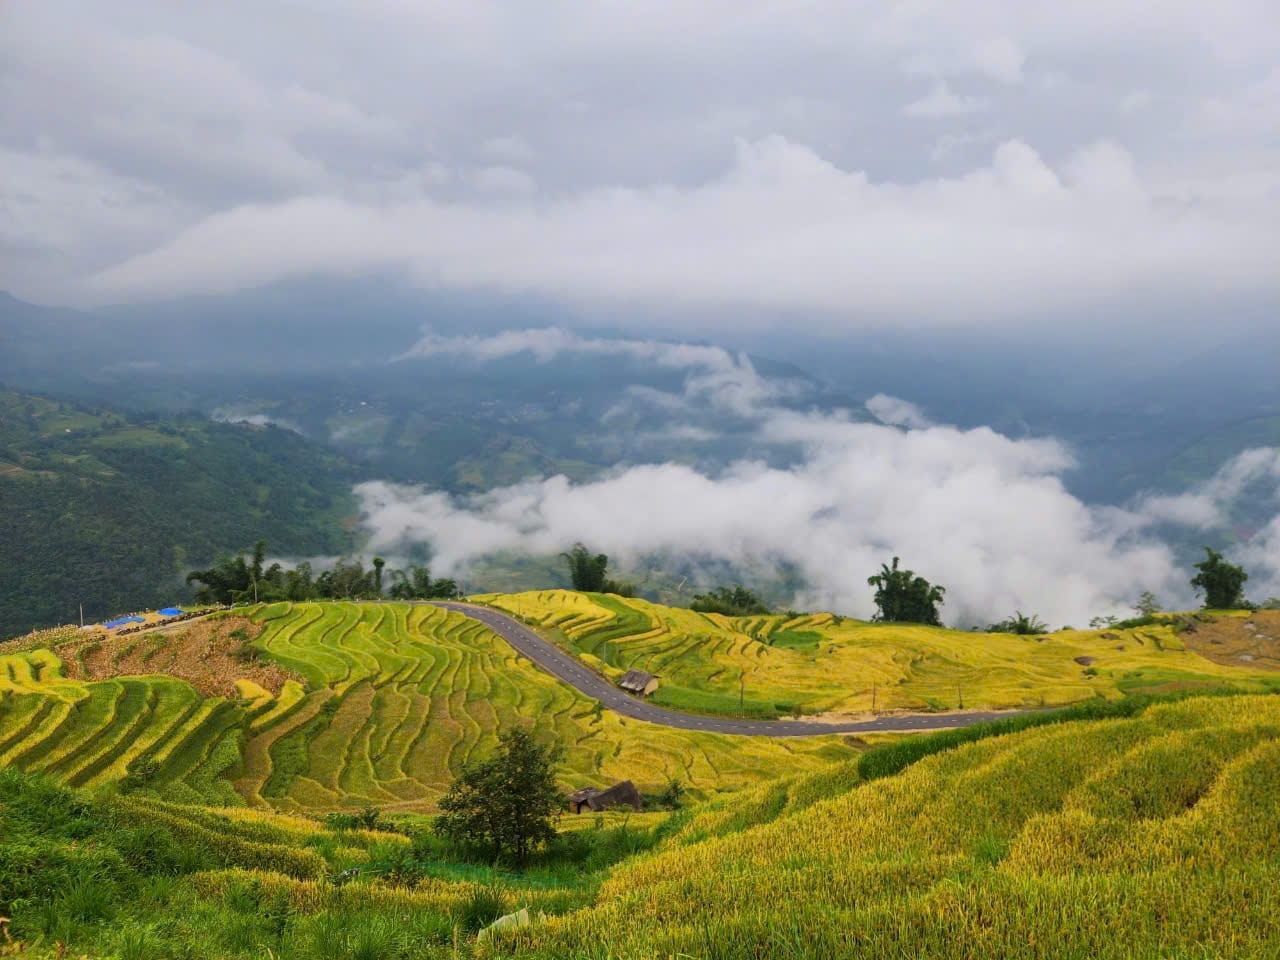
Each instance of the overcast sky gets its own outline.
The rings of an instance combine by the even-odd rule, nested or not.
[[[9,0],[0,12],[0,288],[43,302],[87,304],[234,290],[310,273],[400,272],[421,286],[534,294],[590,310],[701,310],[729,317],[737,307],[814,316],[817,324],[1035,322],[1047,306],[1140,313],[1153,298],[1227,296],[1280,301],[1280,5],[1273,0],[1091,0],[1059,5],[1020,0],[527,2],[412,0],[174,3]]]

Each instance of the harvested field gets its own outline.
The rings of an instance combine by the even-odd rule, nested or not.
[[[1272,670],[1280,670],[1280,610],[1259,610],[1246,617],[1226,616],[1211,619],[1206,622],[1195,621],[1195,630],[1182,633],[1182,637],[1188,649],[1207,659],[1220,664]]]
[[[201,620],[169,629],[158,629],[119,637],[105,636],[56,645],[54,651],[62,661],[68,678],[80,680],[103,680],[116,677],[161,674],[187,681],[206,697],[236,697],[236,680],[250,680],[275,696],[279,694],[290,673],[280,665],[257,657],[252,644],[264,630],[261,625],[243,616]]]

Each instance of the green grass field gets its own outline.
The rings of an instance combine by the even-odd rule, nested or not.
[[[67,680],[55,655],[40,649],[0,656],[0,764],[48,774],[72,785],[94,787],[128,779],[173,801],[231,803],[298,811],[376,806],[389,810],[429,810],[464,762],[492,750],[499,730],[522,721],[566,749],[559,775],[567,788],[633,778],[642,790],[659,791],[669,779],[680,779],[699,796],[746,786],[781,771],[811,770],[850,751],[835,737],[793,742],[755,741],[656,727],[595,709],[594,704],[516,655],[506,643],[476,621],[426,605],[313,603],[263,606],[247,612],[265,627],[256,644],[261,653],[297,673],[277,696],[241,683],[240,699],[202,699],[188,684],[168,677],[125,677],[96,682]],[[101,641],[126,645],[136,638]]]
[[[795,713],[860,713],[865,711],[983,709],[1050,706],[1135,692],[1231,685],[1245,690],[1262,691],[1280,686],[1280,674],[1243,663],[1235,667],[1212,662],[1192,652],[1169,625],[1154,625],[1126,630],[1065,630],[1033,637],[969,632],[902,624],[868,623],[821,614],[792,617],[777,615],[734,618],[657,605],[638,599],[555,590],[474,598],[543,628],[545,634],[610,676],[635,667],[661,676],[662,684],[653,701],[673,708],[738,716],[740,695],[749,716],[774,717]]]

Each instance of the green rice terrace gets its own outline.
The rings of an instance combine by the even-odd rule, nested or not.
[[[70,785],[91,788],[113,783],[148,789],[167,800],[319,811],[370,805],[390,810],[429,810],[463,763],[492,749],[498,731],[524,718],[566,747],[561,776],[568,787],[630,778],[647,790],[678,778],[699,795],[743,787],[779,770],[811,770],[850,751],[837,737],[767,742],[652,726],[609,713],[518,656],[503,640],[476,621],[423,604],[285,603],[247,609],[243,615],[217,617],[212,632],[200,622],[185,629],[85,640],[61,635],[49,646],[0,655],[0,766],[48,774]],[[237,657],[213,656],[230,634]]]

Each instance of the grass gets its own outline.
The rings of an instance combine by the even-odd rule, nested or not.
[[[548,637],[612,677],[634,667],[662,677],[655,701],[679,709],[730,716],[783,717],[799,712],[808,714],[969,709],[1036,708],[1136,693],[1230,686],[1259,693],[1280,686],[1280,675],[1256,665],[1216,663],[1191,650],[1169,622],[1136,621],[1129,629],[1066,630],[1035,636],[978,633],[905,624],[868,623],[826,615],[727,617],[656,605],[640,599],[554,590],[476,598],[542,628]]]
[[[811,770],[851,752],[835,737],[793,742],[756,741],[657,727],[594,709],[595,705],[517,655],[505,642],[475,620],[427,606],[397,604],[310,603],[262,605],[247,612],[263,629],[255,644],[263,657],[283,664],[298,675],[274,699],[263,689],[246,687],[253,700],[201,699],[189,685],[170,677],[124,677],[95,683],[66,679],[55,655],[41,648],[0,656],[0,758],[23,770],[42,770],[80,785],[99,786],[121,783],[174,801],[218,804],[239,803],[300,812],[377,806],[389,810],[428,811],[463,764],[494,749],[499,729],[525,722],[567,747],[559,775],[567,789],[633,779],[643,791],[657,792],[669,778],[680,778],[697,798],[750,785],[784,770]],[[163,659],[165,634],[144,637]],[[130,636],[115,642],[135,645],[145,640]]]

